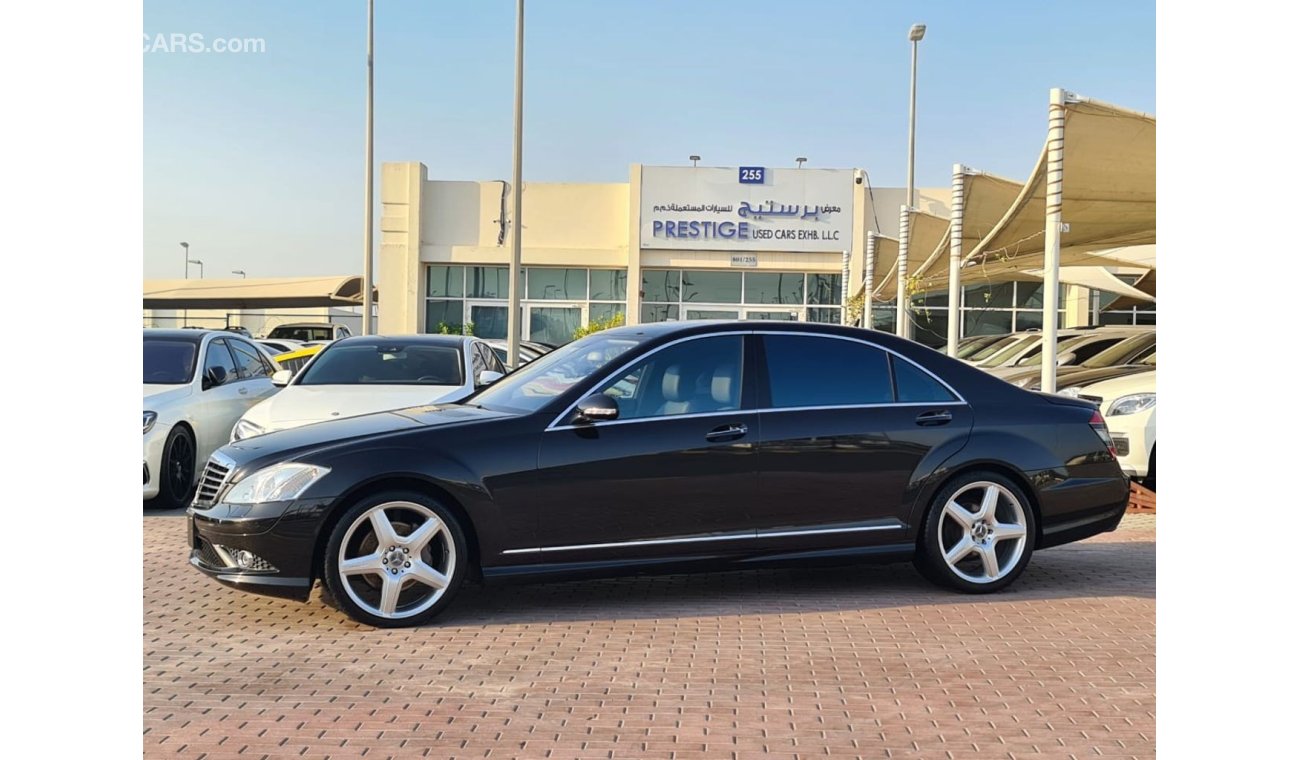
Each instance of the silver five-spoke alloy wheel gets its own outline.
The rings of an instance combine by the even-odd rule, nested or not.
[[[433,606],[444,594],[456,569],[457,555],[455,544],[446,524],[429,507],[409,501],[391,501],[376,505],[355,518],[344,536],[337,558],[337,568],[345,592],[351,600],[371,615],[396,621],[418,615]]]
[[[937,525],[939,546],[945,563],[954,574],[970,583],[987,584],[1003,578],[1018,564],[1026,548],[1027,524],[1024,507],[1011,491],[999,484],[986,481],[977,481],[966,485],[952,495],[944,505]]]

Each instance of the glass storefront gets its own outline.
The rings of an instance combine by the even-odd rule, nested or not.
[[[654,322],[684,319],[770,319],[841,323],[841,275],[787,272],[710,270],[643,269],[641,322]]]
[[[532,267],[522,269],[521,294],[523,339],[557,345],[570,342],[576,329],[592,320],[604,320],[626,313],[627,270],[548,267]],[[426,268],[426,333],[466,333],[490,339],[505,339],[507,335],[509,283],[508,267],[494,266],[430,265]]]

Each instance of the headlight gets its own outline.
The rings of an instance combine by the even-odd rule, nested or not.
[[[1082,388],[1078,386],[1074,386],[1057,391],[1058,395],[1060,395],[1077,398],[1081,395]]]
[[[313,465],[292,462],[274,465],[255,472],[235,484],[223,501],[234,504],[255,504],[296,499],[310,486],[329,472],[329,468]]]
[[[150,411],[143,411],[143,434],[147,434],[151,430],[155,423],[157,418],[157,413]]]
[[[245,419],[240,419],[233,429],[231,439],[232,442],[262,434],[265,430],[260,426]]]
[[[1151,408],[1156,402],[1156,393],[1140,393],[1121,397],[1114,401],[1107,412],[1107,416],[1116,416],[1133,414]]]

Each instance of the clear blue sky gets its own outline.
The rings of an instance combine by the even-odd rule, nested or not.
[[[955,161],[1017,179],[1027,175],[1044,140],[1048,89],[1057,86],[1130,108],[1155,114],[1155,4],[1119,0],[890,3],[867,0],[653,0],[529,0],[527,21],[524,176],[527,181],[626,182],[629,163],[682,164],[694,152],[707,164],[787,166],[800,154],[813,166],[866,168],[876,186],[902,186],[906,172],[908,27],[916,21],[929,25],[921,50],[918,103],[917,184],[946,187]],[[251,276],[359,273],[363,216],[365,49],[365,0],[145,0],[145,34],[198,33],[207,38],[263,38],[264,54],[144,53],[145,277],[180,277],[182,239],[214,278],[242,268]],[[434,179],[498,179],[510,175],[515,2],[511,0],[376,0],[376,162],[422,160]]]

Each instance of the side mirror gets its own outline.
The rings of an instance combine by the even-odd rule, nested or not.
[[[292,370],[284,369],[275,372],[271,377],[271,381],[274,386],[280,387],[284,387],[288,385],[292,379],[294,374]]]
[[[489,385],[499,380],[505,376],[503,373],[491,370],[484,370],[479,373],[476,385],[479,386],[484,386]]]
[[[214,366],[207,369],[204,374],[202,380],[202,384],[203,390],[205,390],[222,385],[227,381],[227,374],[224,368],[220,366]]]
[[[579,424],[614,420],[619,417],[619,408],[615,399],[604,394],[594,394],[579,401],[575,410],[574,423]]]

